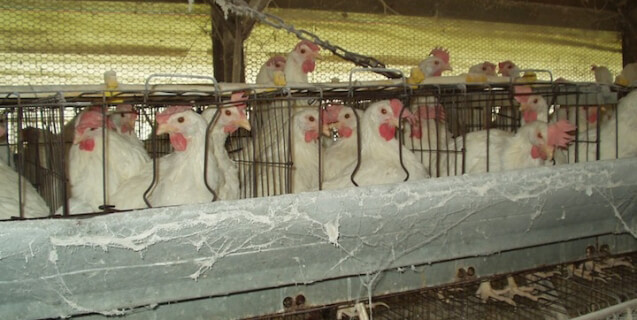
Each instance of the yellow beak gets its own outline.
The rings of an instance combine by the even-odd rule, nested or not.
[[[520,108],[520,111],[523,112],[527,110],[528,109],[528,105],[526,103],[522,103],[519,108]]]
[[[168,124],[160,124],[157,128],[156,135],[161,135],[166,133],[170,133],[169,134],[174,132],[178,130],[175,127]]]
[[[81,142],[83,139],[83,134],[78,134],[76,130],[73,141],[73,144],[77,144]]]
[[[331,135],[331,126],[326,124],[323,124],[322,129],[322,134],[328,137],[332,136]],[[334,123],[331,125],[335,124],[339,124],[337,123]]]
[[[323,60],[325,59],[319,52],[315,52],[314,55],[314,59],[317,60]]]
[[[547,160],[552,160],[554,156],[554,148],[555,147],[544,144],[542,147],[547,156]]]
[[[398,128],[399,126],[399,120],[397,118],[393,118],[390,123],[395,127]]]
[[[251,131],[251,126],[249,120],[245,118],[235,121],[235,125],[236,125],[249,131]]]

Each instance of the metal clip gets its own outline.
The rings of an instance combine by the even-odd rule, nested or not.
[[[340,137],[340,136],[337,128],[333,127],[330,128],[331,136],[332,139],[335,143]]]

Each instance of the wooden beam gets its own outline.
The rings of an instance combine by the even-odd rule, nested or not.
[[[228,82],[245,82],[245,67],[243,43],[248,37],[256,22],[254,19],[244,17],[230,14],[226,17],[220,7],[216,4],[214,0],[208,0],[211,7],[211,22],[213,31],[211,35],[213,48],[213,65],[215,78],[219,81]],[[267,7],[271,0],[251,0],[249,4],[252,8],[261,11]]]
[[[622,39],[622,58],[624,66],[630,63],[637,62],[637,4],[634,2],[628,2],[625,7],[618,9],[621,15]]]
[[[243,42],[245,39],[243,29],[244,24],[241,17],[230,14],[226,18],[221,8],[214,3],[214,0],[211,0],[211,17],[212,31],[213,61],[214,75],[217,81],[224,82],[245,82],[244,63]]]
[[[615,5],[619,0],[611,0],[605,8],[583,7],[585,3],[577,0],[581,5],[577,6],[574,0],[551,1],[547,0],[515,1],[489,0],[476,1],[456,0],[425,0],[421,1],[405,0],[386,0],[382,2],[377,0],[309,0],[305,1],[289,0],[275,0],[276,6],[283,8],[300,9],[327,10],[341,12],[353,12],[383,14],[389,12],[383,3],[400,14],[410,16],[438,17],[495,22],[499,22],[587,29],[619,31],[617,23],[617,13]]]

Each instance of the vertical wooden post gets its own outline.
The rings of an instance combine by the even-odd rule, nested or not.
[[[214,76],[218,81],[229,82],[245,82],[244,42],[249,35],[256,21],[229,13],[227,20],[223,12],[214,0],[209,0],[211,7],[212,39],[212,45]],[[261,11],[266,8],[270,0],[251,0],[249,4],[252,8]]]
[[[628,1],[624,7],[618,9],[624,11],[622,25],[622,57],[624,66],[631,63],[637,62],[637,4],[633,1]]]

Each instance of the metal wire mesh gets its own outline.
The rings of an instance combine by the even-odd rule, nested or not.
[[[520,126],[519,103],[513,98],[517,85],[502,85],[440,86],[423,86],[412,88],[399,85],[362,85],[350,87],[311,88],[289,91],[285,89],[262,91],[246,90],[248,96],[246,112],[253,129],[249,132],[241,130],[230,135],[225,146],[230,158],[237,164],[241,198],[277,195],[298,192],[292,183],[294,171],[300,160],[296,159],[291,141],[293,134],[290,120],[294,113],[303,110],[316,110],[317,114],[328,104],[344,104],[362,112],[372,103],[380,100],[398,98],[415,114],[422,107],[434,106],[444,113],[444,118],[423,123],[423,137],[418,139],[412,137],[406,122],[397,137],[404,143],[403,152],[413,151],[433,177],[458,175],[469,172],[465,165],[466,151],[463,145],[456,142],[473,132],[486,129],[516,132]],[[211,87],[183,86],[179,89],[159,86],[147,90],[129,90],[116,93],[100,91],[70,92],[39,92],[37,96],[51,96],[39,99],[32,94],[11,94],[2,99],[0,104],[10,132],[1,154],[17,163],[18,170],[40,193],[53,211],[66,201],[63,191],[66,178],[67,152],[72,142],[73,118],[84,107],[93,105],[103,107],[106,112],[113,112],[118,104],[132,104],[139,114],[134,129],[152,158],[157,158],[172,152],[172,148],[166,136],[154,136],[155,114],[170,105],[189,105],[199,112],[211,106],[219,106],[222,98],[226,100],[231,92],[219,92]],[[602,116],[616,112],[615,103],[608,103],[598,97],[611,93],[598,86],[586,84],[536,84],[533,90],[547,101],[548,111],[551,117],[579,121],[580,131],[572,147],[565,151],[559,163],[571,163],[599,159],[599,146],[618,143],[616,138],[598,137],[599,127],[579,118],[570,116],[595,108],[594,115]],[[318,168],[316,186],[325,181],[324,168]],[[488,157],[498,157],[498,154],[490,154],[489,140],[481,142]],[[328,140],[325,136],[316,148],[325,152]],[[349,155],[358,160],[361,145],[356,145],[358,154]],[[317,160],[324,166],[327,160],[324,155]],[[602,111],[601,105],[605,105],[608,111]],[[487,161],[485,170],[491,170]]]
[[[0,65],[3,70],[0,83],[17,85],[102,83],[105,70],[116,70],[121,83],[141,83],[147,75],[154,73],[212,74],[211,27],[208,4],[194,4],[189,12],[187,3],[148,2],[35,0],[26,2],[2,0],[0,6]],[[268,12],[277,15],[300,29],[305,29],[349,50],[377,58],[389,66],[406,72],[424,58],[434,46],[442,45],[450,49],[454,75],[466,72],[471,65],[487,60],[495,62],[511,59],[523,68],[553,69],[555,75],[573,80],[588,81],[593,79],[589,64],[606,65],[615,74],[621,70],[621,46],[617,32],[589,31],[561,28],[436,18],[349,13],[337,15],[333,12],[270,8]],[[298,41],[294,36],[258,23],[244,45],[246,62],[246,80],[252,83],[262,64],[274,54],[286,55]],[[335,78],[346,79],[352,64],[327,54],[327,60],[320,62],[310,78],[311,82],[328,82]],[[364,74],[361,79],[380,78],[372,74]]]
[[[103,72],[110,70],[116,70],[121,83],[142,83],[148,74],[163,72],[169,73],[212,74],[212,68],[209,5],[195,4],[188,13],[188,3],[100,1],[67,1],[55,0],[17,1],[1,0],[0,6],[0,65],[3,71],[0,75],[0,83],[18,85],[103,83]]]
[[[562,28],[460,20],[441,17],[418,17],[298,10],[269,8],[268,12],[279,16],[299,29],[305,29],[346,49],[379,59],[389,67],[402,70],[407,75],[410,68],[416,66],[436,45],[449,48],[454,71],[446,74],[457,74],[466,73],[470,66],[485,61],[498,62],[510,59],[523,69],[535,68],[552,70],[556,78],[561,77],[576,81],[593,81],[594,77],[590,70],[590,64],[606,65],[616,75],[621,69],[621,44],[617,33],[604,31],[590,31]],[[286,55],[299,40],[283,31],[273,29],[269,26],[257,25],[245,43],[246,61],[246,78],[248,82],[254,81],[261,65],[275,54]],[[317,63],[316,71],[310,75],[310,82],[330,82],[334,77],[346,82],[348,72],[354,65],[325,53],[327,59]],[[366,74],[360,77],[365,80],[380,79],[378,75]],[[540,78],[547,77],[543,73]]]
[[[501,275],[485,279],[472,279],[462,280],[458,283],[435,288],[431,288],[379,297],[374,297],[373,318],[386,320],[403,319],[529,319],[568,319],[583,315],[637,298],[637,279],[634,268],[624,265],[604,269],[604,273],[589,279],[567,273],[567,264],[551,268],[546,268],[514,274]],[[256,317],[250,319],[275,319],[279,320],[312,319],[335,319],[339,311],[351,308],[352,304],[339,304],[293,311],[284,314]],[[483,281],[489,281],[494,289],[507,289],[507,278],[512,278],[519,288],[527,288],[534,299],[518,295],[510,296],[514,305],[506,302],[489,299],[485,302],[477,296],[477,291]],[[364,319],[355,312],[341,313],[340,319]],[[591,264],[594,260],[601,264],[603,260],[592,259],[575,264]],[[633,254],[628,257],[614,257],[628,261],[637,257]],[[629,317],[624,310],[617,312],[617,316]],[[607,319],[617,319],[611,316]]]

